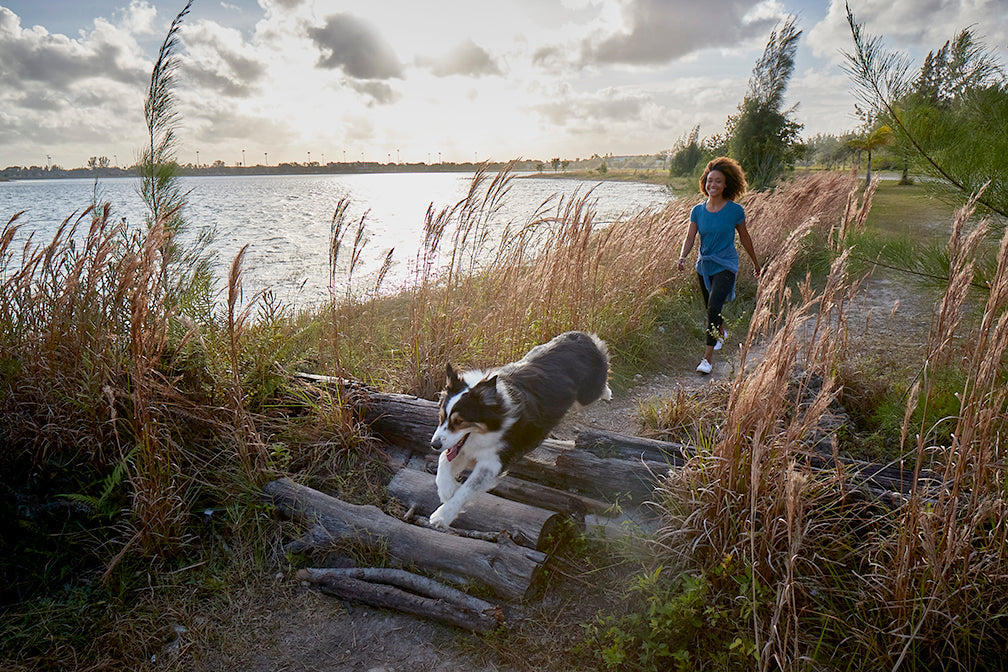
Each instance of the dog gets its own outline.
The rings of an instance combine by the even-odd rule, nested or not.
[[[516,459],[531,451],[541,443],[575,403],[585,406],[599,399],[610,401],[612,394],[608,384],[609,361],[607,345],[594,334],[571,330],[533,348],[520,360],[491,371],[459,371],[449,363],[446,368],[446,385],[439,400],[439,424],[431,439],[431,449],[440,453],[436,478],[437,491],[441,504],[431,515],[430,522],[434,527],[448,528],[468,499],[493,487],[498,476]],[[458,478],[466,469],[472,472],[460,486]]]

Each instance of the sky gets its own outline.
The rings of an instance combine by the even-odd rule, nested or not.
[[[719,134],[744,97],[752,70],[774,28],[793,15],[802,34],[786,102],[806,135],[849,132],[860,124],[842,53],[852,48],[843,0],[196,0],[180,27],[175,91],[177,118],[176,159],[181,163],[269,164],[313,161],[448,162],[654,154],[670,148],[699,124],[701,137]],[[186,0],[0,0],[0,165],[82,167],[92,156],[106,156],[119,167],[135,162],[147,136],[143,105],[157,51]],[[916,63],[967,26],[1008,65],[1008,0],[847,0],[859,24]]]

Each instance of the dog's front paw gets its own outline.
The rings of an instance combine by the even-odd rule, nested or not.
[[[432,526],[442,529],[448,529],[455,516],[451,516],[444,505],[442,505],[435,510],[430,516],[429,521]]]
[[[459,484],[452,479],[443,479],[437,481],[437,490],[439,499],[442,504],[446,503],[454,494],[459,489]]]

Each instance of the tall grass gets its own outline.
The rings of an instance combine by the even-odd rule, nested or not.
[[[483,189],[478,189],[489,177],[479,172],[466,199],[453,206],[427,214],[423,247],[418,253],[414,283],[409,291],[409,370],[403,373],[405,387],[426,397],[440,387],[445,359],[469,357],[467,364],[480,366],[507,361],[568,328],[595,331],[607,339],[612,350],[631,363],[644,354],[642,336],[654,328],[662,296],[692,290],[693,274],[676,274],[675,263],[688,220],[692,199],[673,199],[664,206],[626,215],[606,227],[597,224],[592,191],[555,202],[547,200],[524,222],[512,223],[495,233],[488,218],[497,211],[512,175],[505,168]],[[822,174],[800,180],[773,194],[752,194],[744,200],[757,253],[764,259],[777,249],[795,225],[809,218],[828,222],[844,207],[848,178],[842,175]],[[821,228],[824,240],[829,228]]]
[[[944,299],[936,306],[923,377],[908,398],[903,432],[906,460],[918,473],[923,465],[939,468],[945,479],[938,488],[917,487],[890,507],[868,504],[849,473],[813,471],[806,466],[804,438],[813,434],[824,411],[839,392],[836,374],[848,352],[846,310],[858,283],[847,274],[850,251],[842,243],[863,218],[852,204],[841,223],[831,268],[820,291],[806,281],[794,287],[786,280],[811,224],[797,229],[767,269],[743,350],[743,362],[732,387],[720,440],[710,451],[703,451],[682,470],[671,473],[657,492],[666,523],[659,537],[661,561],[681,571],[704,576],[717,576],[726,562],[739,563],[751,580],[745,584],[749,637],[758,668],[917,669],[1001,669],[1008,630],[1008,550],[1004,504],[1008,475],[1000,438],[1005,425],[1005,349],[1008,345],[1008,238],[1001,244],[997,272],[978,325],[962,320],[973,274],[973,255],[987,225],[983,221],[967,233],[972,207],[961,210],[953,224],[948,253],[954,261]],[[960,405],[950,446],[927,444],[935,418],[926,407],[938,379],[930,373],[939,363],[963,369]],[[808,406],[796,410],[793,390],[814,379],[821,381]],[[764,349],[760,357],[749,357],[758,343]],[[870,191],[859,209],[870,205]]]
[[[350,277],[331,276],[331,302],[315,315],[279,306],[267,291],[245,299],[241,284],[242,253],[232,261],[224,305],[214,310],[164,280],[166,225],[174,225],[179,211],[165,208],[142,231],[128,230],[107,205],[96,205],[66,220],[51,240],[17,246],[17,215],[0,231],[0,431],[7,447],[0,457],[5,488],[31,505],[38,536],[3,536],[17,541],[3,575],[16,577],[4,595],[5,603],[23,600],[87,576],[90,584],[130,596],[138,564],[156,573],[231,532],[207,526],[205,511],[255,505],[259,485],[277,473],[293,470],[356,498],[378,498],[370,484],[384,472],[360,445],[364,440],[342,393],[307,392],[289,382],[293,368],[315,368],[428,395],[441,386],[445,359],[471,365],[497,364],[566,329],[594,329],[610,342],[618,366],[632,367],[666,295],[691,291],[692,276],[672,273],[690,203],[671,201],[666,207],[628,215],[605,227],[596,223],[592,192],[543,203],[528,221],[502,225],[498,218],[512,178],[509,168],[494,176],[478,171],[464,200],[426,216],[426,244],[418,251],[415,283],[400,293],[350,291],[355,263],[366,240],[362,224],[333,219],[332,266],[349,254]],[[844,207],[848,181],[844,176],[819,175],[789,185],[776,194],[751,196],[750,228],[760,254],[767,257],[797,220],[832,221]],[[61,665],[67,656],[96,660],[95,639],[75,641],[60,639],[64,653],[45,651],[42,640],[17,655]],[[57,560],[31,567],[28,560],[53,540],[73,540],[73,548],[49,549]],[[51,524],[77,531],[69,537],[51,537],[37,516],[56,507],[61,513]],[[142,656],[142,642],[118,655]]]

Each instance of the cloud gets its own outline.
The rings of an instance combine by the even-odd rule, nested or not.
[[[218,93],[233,97],[247,97],[257,93],[266,73],[266,64],[257,58],[253,49],[243,41],[240,31],[224,28],[215,23],[202,21],[190,26],[183,26],[181,35],[188,54],[180,61],[184,76],[180,79],[207,89],[212,93]]]
[[[338,14],[327,17],[324,27],[308,27],[307,34],[321,53],[317,65],[327,69],[340,69],[351,78],[363,80],[384,80],[404,77],[403,68],[390,44],[367,22],[348,14]]]
[[[57,34],[51,34],[43,28],[21,29],[19,17],[0,6],[0,87],[20,88],[26,85],[43,85],[63,92],[85,80],[102,79],[133,85],[146,79],[147,74],[142,66],[143,61],[135,41],[126,33],[102,19],[96,20],[94,30],[76,40]]]
[[[122,12],[121,28],[128,33],[135,35],[152,35],[157,33],[154,23],[157,15],[157,9],[145,2],[141,2],[137,0],[131,0],[129,7]]]
[[[589,94],[575,94],[561,86],[548,101],[532,106],[542,116],[552,125],[563,126],[589,124],[593,126],[605,126],[612,122],[639,118],[649,99],[645,95],[623,92],[612,88]]]
[[[366,96],[371,99],[372,103],[383,104],[390,104],[399,100],[400,96],[387,84],[383,82],[369,81],[359,81],[351,80],[347,83],[352,89]]]
[[[88,146],[94,155],[93,145],[110,145],[109,138],[127,139],[132,133],[123,127],[143,129],[143,95],[151,67],[130,30],[148,30],[152,19],[150,7],[135,2],[121,16],[118,24],[95,18],[90,31],[81,31],[76,39],[50,32],[39,26],[23,30],[19,17],[0,6],[0,111],[0,145],[15,155],[34,154],[43,148]],[[72,161],[64,151],[58,162]]]
[[[910,49],[922,54],[939,48],[961,30],[973,26],[975,34],[990,48],[1003,47],[1008,43],[1008,23],[1005,19],[1005,0],[950,1],[946,0],[859,0],[851,5],[855,20],[864,26],[867,34],[881,36],[887,49],[904,51]],[[842,52],[850,52],[853,47],[844,0],[832,0],[826,17],[808,31],[807,35],[814,54],[840,64],[844,58]]]
[[[187,114],[187,124],[193,128],[192,137],[199,142],[218,146],[224,141],[234,144],[234,157],[226,162],[238,160],[242,147],[251,140],[260,144],[266,143],[280,145],[286,142],[296,141],[298,134],[285,121],[278,121],[251,114],[236,113],[234,106],[222,101],[208,103],[204,100],[202,106],[193,108]],[[209,153],[206,158],[211,158]]]
[[[486,50],[478,45],[471,39],[466,39],[442,56],[435,58],[418,58],[417,63],[421,66],[429,67],[432,74],[438,77],[445,77],[455,75],[477,77],[503,74],[500,67]]]
[[[596,66],[613,64],[646,65],[665,63],[707,48],[729,48],[749,40],[765,37],[774,24],[783,18],[783,10],[774,2],[761,2],[757,0],[707,0],[700,5],[692,0],[627,0],[622,7],[622,28],[614,31],[608,29],[598,30],[580,43],[579,64]],[[557,50],[548,48],[536,55],[539,62],[544,63],[556,58]]]
[[[277,7],[283,10],[291,11],[297,8],[304,4],[305,0],[261,0],[261,3],[264,8]]]

